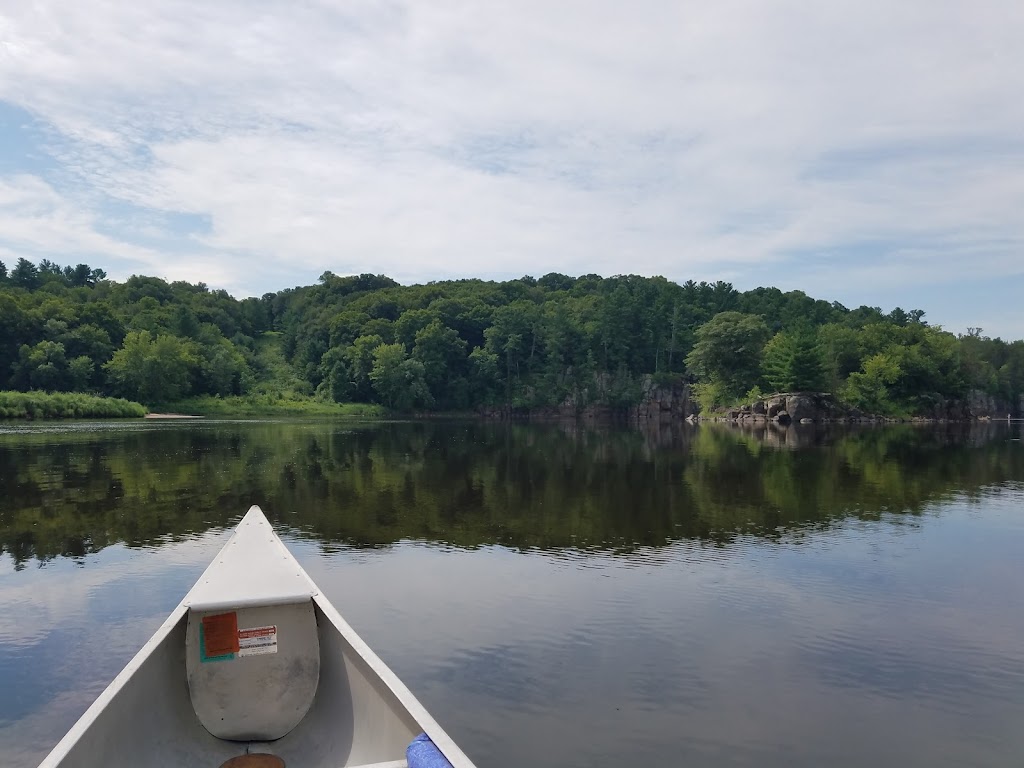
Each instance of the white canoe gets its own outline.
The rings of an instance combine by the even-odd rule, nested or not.
[[[466,756],[393,673],[356,634],[314,584],[274,532],[259,507],[252,506],[212,564],[160,628],[44,760],[39,768],[111,766],[171,766],[217,768],[233,758],[232,767],[246,763],[284,764],[287,768],[406,767],[407,746],[423,732],[454,768],[474,768]],[[254,757],[258,754],[276,755],[278,759]]]

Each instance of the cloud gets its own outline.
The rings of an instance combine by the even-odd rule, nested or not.
[[[160,255],[115,238],[104,236],[97,231],[95,216],[65,199],[48,184],[35,176],[20,175],[0,179],[0,229],[3,233],[3,239],[9,246],[31,254],[77,254],[84,253],[99,254],[136,263],[147,263],[151,265],[159,263]]]
[[[145,549],[132,549],[119,546],[106,548],[103,552],[89,556],[88,568],[82,569],[66,560],[58,560],[47,567],[21,571],[16,580],[7,573],[2,574],[7,578],[0,600],[0,640],[7,649],[29,647],[40,642],[56,627],[67,626],[79,627],[89,616],[93,621],[102,609],[91,600],[96,593],[112,589],[116,584],[152,580],[146,588],[156,585],[166,603],[165,614],[170,612],[226,540],[224,531],[199,538],[161,543],[160,549],[161,558],[158,571]],[[69,569],[75,572],[74,579],[68,576]],[[122,596],[121,604],[130,598]],[[6,571],[8,564],[0,560]]]
[[[909,300],[940,322],[942,306],[928,307],[928,285],[956,283],[965,263],[1007,280],[1021,278],[1024,136],[1024,57],[1017,42],[1024,31],[1024,8],[1010,0],[958,3],[758,3],[736,0],[713,4],[643,0],[627,8],[612,2],[432,3],[210,3],[152,0],[138,3],[19,4],[0,13],[0,100],[28,111],[43,127],[36,139],[57,165],[34,174],[59,200],[49,239],[36,234],[29,247],[63,263],[62,249],[80,241],[124,263],[103,265],[114,277],[140,271],[202,281],[252,295],[312,280],[324,270],[385,272],[403,281],[548,272],[663,274],[674,279],[731,279],[740,287],[833,288],[825,297],[872,305],[879,274],[906,283]],[[12,250],[19,241],[4,232],[0,244]],[[2,182],[24,188],[30,182],[8,176]],[[964,295],[964,301],[983,307],[982,295]],[[148,217],[151,230],[140,234],[137,219]]]

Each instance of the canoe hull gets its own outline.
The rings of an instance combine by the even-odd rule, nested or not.
[[[41,764],[40,768],[89,768],[100,765],[167,766],[215,766],[248,750],[278,754],[289,768],[339,768],[380,764],[403,765],[408,744],[420,733],[426,732],[455,768],[474,768],[470,761],[387,666],[363,642],[321,593],[312,596],[320,648],[320,679],[311,708],[294,729],[275,742],[250,743],[217,739],[200,724],[191,701],[186,672],[186,636],[189,609],[184,600],[154,635]]]

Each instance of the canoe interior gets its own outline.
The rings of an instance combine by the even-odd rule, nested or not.
[[[108,697],[86,715],[76,737],[61,743],[67,750],[43,763],[64,768],[103,766],[187,766],[191,768],[218,768],[224,761],[247,751],[270,752],[283,758],[288,768],[338,768],[379,764],[403,765],[407,745],[424,728],[360,655],[333,622],[329,603],[326,614],[317,596],[314,601],[321,655],[320,682],[310,711],[292,731],[275,742],[256,744],[215,739],[198,721],[190,699],[185,669],[187,609],[181,610],[176,622],[173,616],[135,661],[108,693]]]

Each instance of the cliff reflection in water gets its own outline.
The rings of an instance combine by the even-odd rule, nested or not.
[[[20,568],[32,560],[82,556],[116,542],[147,546],[234,523],[250,504],[259,503],[273,520],[322,543],[376,547],[411,538],[463,547],[498,544],[519,548],[569,548],[624,552],[691,537],[724,544],[740,534],[775,537],[856,517],[920,514],[930,503],[957,493],[969,498],[992,486],[1024,479],[1024,452],[1005,424],[888,427],[848,431],[795,427],[676,426],[658,431],[464,422],[352,424],[208,422],[112,429],[77,428],[13,429],[0,436],[0,544]]]

